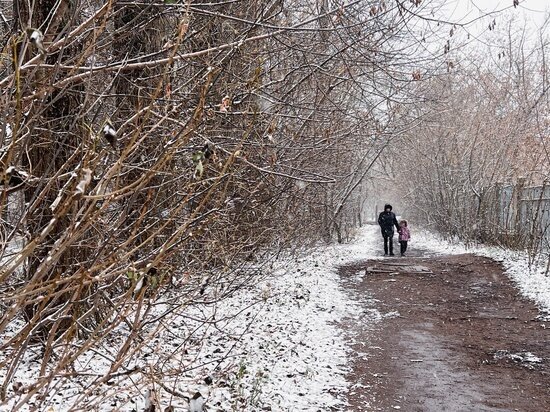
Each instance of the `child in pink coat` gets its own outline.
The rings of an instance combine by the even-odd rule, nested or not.
[[[400,248],[401,256],[404,256],[407,249],[408,242],[410,239],[410,232],[408,228],[408,224],[406,220],[401,220],[399,223],[399,237],[398,239],[400,244]]]

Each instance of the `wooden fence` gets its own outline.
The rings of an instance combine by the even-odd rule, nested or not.
[[[550,184],[546,183],[540,186],[526,187],[521,179],[516,185],[497,185],[495,189],[496,205],[493,219],[489,219],[496,224],[497,234],[501,241],[508,243],[512,242],[519,246],[527,247],[533,252],[550,252]]]

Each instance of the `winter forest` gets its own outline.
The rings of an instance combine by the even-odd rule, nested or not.
[[[401,409],[399,402],[374,408],[372,389],[364,389],[363,409],[353,397],[356,354],[368,351],[348,342],[373,341],[346,324],[371,321],[376,327],[399,320],[398,310],[364,309],[382,298],[373,291],[354,294],[377,276],[390,276],[368,288],[395,286],[404,273],[426,277],[458,267],[487,265],[539,309],[543,326],[550,317],[550,235],[550,19],[528,20],[534,0],[502,0],[489,9],[476,7],[477,0],[0,0],[0,411],[356,411]],[[376,220],[386,203],[409,222],[412,234],[410,258],[380,267],[381,236]],[[550,370],[550,349],[521,349],[538,356],[534,371]],[[517,363],[510,348],[494,345],[491,361]],[[547,329],[538,326],[534,339],[549,340]],[[422,263],[433,251],[449,259]],[[455,14],[460,2],[471,14]],[[358,260],[371,263],[337,269]],[[472,257],[472,249],[492,259]],[[497,317],[523,319],[519,313]]]

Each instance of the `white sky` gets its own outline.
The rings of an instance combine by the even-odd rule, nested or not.
[[[527,23],[540,27],[545,19],[547,12],[550,11],[550,0],[520,0],[520,5],[516,8],[513,7],[513,0],[444,0],[445,5],[441,13],[447,17],[450,21],[464,23],[475,19],[480,16],[490,12],[503,11],[503,14],[513,13],[526,18]]]

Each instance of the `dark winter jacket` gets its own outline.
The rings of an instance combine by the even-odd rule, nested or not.
[[[393,236],[394,232],[393,228],[396,227],[399,232],[399,225],[396,218],[396,216],[392,211],[386,212],[385,210],[379,214],[378,223],[381,228],[382,234],[386,236]]]

